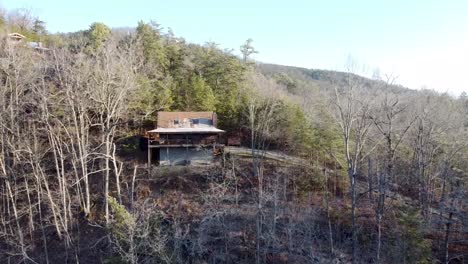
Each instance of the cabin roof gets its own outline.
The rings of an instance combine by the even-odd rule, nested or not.
[[[199,133],[197,134],[210,133],[223,133],[226,131],[213,127],[196,127],[190,128],[186,127],[183,127],[179,128],[159,128],[152,130],[148,131],[148,133],[170,134],[186,133],[190,133],[194,134]]]
[[[15,32],[14,33],[10,33],[9,32],[8,37],[12,38],[21,39],[27,38],[23,35]]]

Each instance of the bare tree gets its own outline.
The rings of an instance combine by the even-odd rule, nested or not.
[[[257,190],[258,194],[257,201],[257,220],[256,227],[257,231],[256,246],[256,263],[260,263],[262,258],[261,251],[262,236],[264,220],[263,204],[265,199],[264,194],[264,178],[263,165],[265,152],[268,148],[269,142],[269,138],[276,125],[274,115],[279,106],[278,99],[281,95],[277,93],[272,93],[276,84],[257,75],[256,74],[250,82],[256,87],[257,91],[260,95],[269,95],[262,98],[255,95],[251,96],[248,106],[248,111],[247,115],[249,122],[251,137],[251,150],[253,170],[254,175],[257,179]]]
[[[411,116],[405,120],[400,118],[407,109],[408,105],[401,103],[398,95],[392,93],[390,89],[396,77],[391,76],[387,76],[387,80],[384,84],[384,96],[380,103],[380,107],[377,112],[369,117],[372,119],[375,126],[382,135],[385,142],[385,169],[379,174],[379,189],[376,212],[378,232],[377,245],[377,254],[376,259],[377,263],[380,263],[382,228],[382,220],[385,210],[385,201],[387,193],[387,181],[393,179],[395,152],[402,141],[405,135],[411,127],[414,122],[415,118]]]
[[[93,89],[91,92],[90,97],[94,104],[94,109],[98,116],[98,125],[101,129],[101,143],[103,166],[102,168],[105,175],[104,186],[105,208],[105,214],[106,222],[109,222],[109,210],[107,198],[109,195],[109,182],[111,170],[110,161],[114,166],[115,184],[116,184],[118,200],[121,201],[120,182],[121,165],[116,161],[114,140],[117,127],[120,123],[120,117],[124,112],[128,98],[135,86],[134,74],[132,70],[132,50],[118,47],[112,42],[106,45],[99,53],[94,62],[94,73],[92,85]]]
[[[367,97],[363,92],[363,86],[351,71],[351,64],[343,84],[335,83],[335,92],[333,100],[331,102],[332,110],[335,114],[335,119],[341,129],[341,134],[344,147],[344,153],[346,160],[346,167],[350,185],[349,193],[351,201],[352,235],[352,247],[353,263],[357,263],[357,241],[356,218],[356,208],[357,204],[356,189],[356,179],[362,157],[365,156],[363,152],[366,145],[367,136],[372,124],[370,121],[370,111],[371,107]]]

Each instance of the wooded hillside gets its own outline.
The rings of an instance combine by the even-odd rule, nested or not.
[[[415,91],[395,85],[393,76],[377,76],[372,80],[358,75],[353,71],[356,67],[350,63],[346,72],[307,69],[254,62],[249,57],[256,52],[251,39],[240,45],[241,58],[211,42],[201,45],[191,44],[153,22],[139,22],[135,30],[115,30],[98,21],[83,31],[64,34],[48,34],[42,20],[21,11],[4,12],[1,20],[0,81],[0,263],[425,263],[464,263],[468,261],[468,97],[463,95],[458,98],[428,90]],[[149,175],[140,143],[145,130],[153,128],[157,111],[213,111],[218,113],[219,127],[240,138],[249,155],[226,153],[217,165],[206,167],[153,168]],[[21,43],[12,43],[8,36],[13,31],[27,36]],[[25,44],[29,41],[42,41],[47,49],[37,50]],[[288,159],[272,159],[276,156],[287,155]]]

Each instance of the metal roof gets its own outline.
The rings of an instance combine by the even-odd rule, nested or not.
[[[8,36],[13,38],[17,38],[21,39],[26,38],[24,35],[14,32],[13,33],[9,33]]]
[[[182,133],[180,134],[187,133],[223,133],[226,131],[210,126],[208,127],[198,127],[188,128],[184,127],[180,128],[159,128],[152,130],[148,131],[148,133],[173,134]]]

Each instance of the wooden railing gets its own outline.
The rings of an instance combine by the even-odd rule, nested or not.
[[[159,138],[161,139],[152,140],[153,145],[154,144],[163,145],[205,145],[214,144],[218,141],[215,139],[202,139],[200,140],[188,138],[189,139],[171,139]]]

